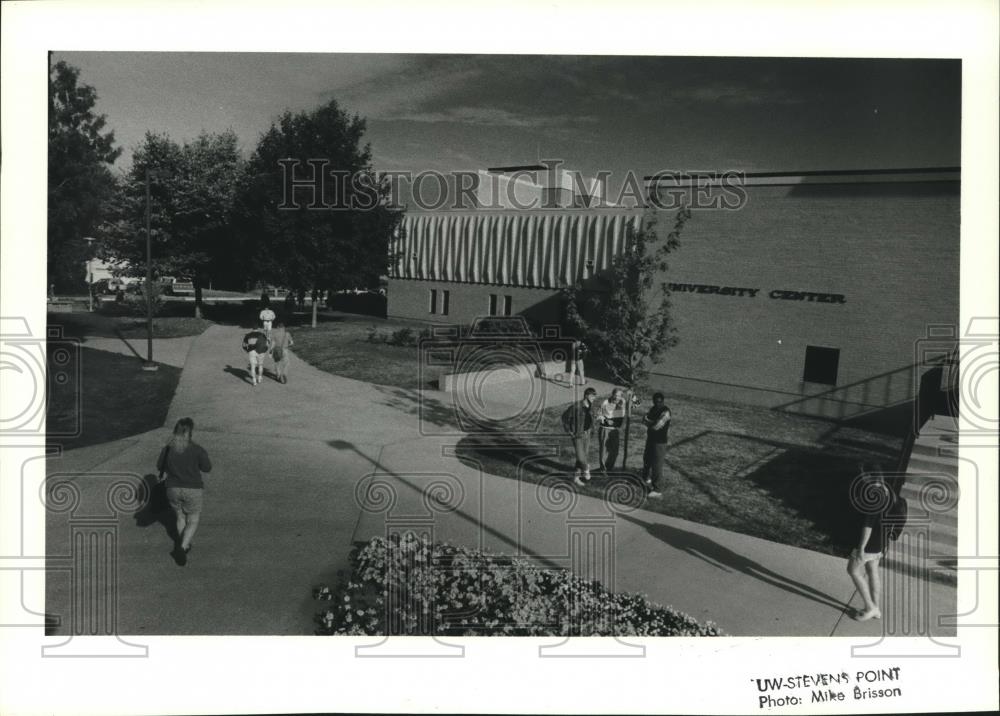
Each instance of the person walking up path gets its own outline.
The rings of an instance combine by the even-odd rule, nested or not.
[[[176,533],[174,549],[172,555],[179,566],[185,566],[192,545],[192,541],[199,525],[203,504],[203,493],[204,485],[201,472],[211,472],[212,465],[206,450],[192,440],[194,422],[189,418],[181,418],[175,425],[170,442],[161,450],[157,463],[161,481],[166,480],[167,499],[176,516]]]
[[[289,349],[294,343],[291,333],[279,321],[275,323],[276,330],[273,339],[271,352],[275,365],[276,376],[279,383],[283,384],[287,384],[288,380],[288,367],[290,362]]]
[[[657,392],[652,396],[653,404],[642,422],[647,428],[647,434],[644,453],[643,468],[643,479],[649,491],[647,496],[654,499],[662,497],[661,491],[664,465],[671,415],[669,408],[665,403],[665,397],[663,393]]]
[[[582,402],[572,404],[565,410],[562,416],[562,423],[573,444],[575,459],[574,482],[578,487],[590,482],[591,477],[588,459],[589,445],[589,438],[594,423],[592,410],[597,391],[592,388],[586,388]]]
[[[270,340],[267,334],[259,330],[254,330],[244,336],[243,343],[243,349],[247,354],[252,385],[257,386],[262,382],[264,370],[264,359],[270,349]]]
[[[259,316],[263,330],[266,335],[270,336],[272,329],[272,325],[276,318],[275,312],[270,307],[269,302],[263,304]]]

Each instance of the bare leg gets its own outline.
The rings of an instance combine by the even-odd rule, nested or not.
[[[878,616],[880,616],[881,593],[882,590],[879,569],[879,560],[871,560],[865,563],[865,564],[872,602],[872,606]]]
[[[852,558],[848,560],[847,571],[863,601],[863,613],[868,613],[873,609],[874,605],[868,582],[865,575],[865,568],[860,559],[854,559]]]
[[[179,542],[181,539],[187,524],[186,518],[183,512],[179,508],[176,512],[176,538]]]
[[[196,531],[198,527],[200,519],[200,513],[189,515],[188,517],[186,526],[181,533],[181,548],[185,550],[189,549]]]

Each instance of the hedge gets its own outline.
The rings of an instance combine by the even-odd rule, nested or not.
[[[609,592],[597,582],[581,579],[565,569],[544,568],[524,558],[497,555],[441,543],[431,543],[408,533],[401,538],[376,538],[356,546],[351,555],[352,569],[347,581],[334,590],[322,585],[314,590],[315,598],[332,604],[316,617],[318,635],[572,636],[719,636],[723,634],[713,622],[702,624],[684,613],[650,602],[642,596]]]

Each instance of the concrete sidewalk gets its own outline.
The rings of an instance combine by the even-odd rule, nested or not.
[[[571,568],[616,590],[645,593],[651,600],[717,623],[727,634],[751,636],[880,636],[885,632],[919,635],[917,620],[935,634],[946,634],[936,616],[956,613],[955,587],[924,582],[905,585],[922,599],[878,622],[856,623],[843,613],[854,593],[841,559],[680,520],[576,493],[565,478],[569,466],[554,465],[541,484],[496,477],[455,456],[455,447],[465,434],[455,408],[456,396],[373,385],[327,374],[293,357],[289,384],[250,385],[240,344],[243,328],[213,326],[193,342],[164,429],[108,444],[79,449],[49,461],[48,473],[69,473],[87,504],[104,505],[109,486],[125,472],[138,480],[150,472],[175,420],[186,415],[195,420],[195,439],[207,448],[216,468],[206,477],[205,511],[188,566],[179,569],[169,557],[171,543],[164,524],[121,517],[118,529],[118,632],[124,634],[309,634],[319,605],[310,598],[313,585],[334,583],[354,541],[405,529],[419,529],[439,540],[531,557],[546,566]],[[539,385],[494,391],[488,385],[475,397],[484,413],[506,413],[530,400],[552,406],[580,398],[583,388]],[[71,554],[70,528],[64,515],[51,515],[48,522],[48,554]],[[71,595],[68,579],[49,579],[47,612],[68,614]],[[572,545],[602,544],[606,548],[582,552]]]

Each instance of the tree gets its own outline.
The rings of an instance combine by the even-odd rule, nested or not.
[[[621,253],[614,257],[610,269],[600,276],[603,290],[586,290],[580,285],[564,290],[569,326],[588,343],[597,358],[616,382],[629,387],[636,385],[648,375],[647,363],[657,361],[667,349],[676,344],[677,339],[670,311],[670,292],[665,282],[656,283],[668,269],[667,255],[679,246],[681,229],[690,217],[690,210],[685,207],[678,210],[673,228],[662,241],[657,235],[655,216],[647,216],[638,230],[630,227]]]
[[[246,237],[245,251],[252,257],[254,277],[264,282],[286,286],[298,292],[374,286],[389,264],[389,241],[402,216],[385,205],[389,187],[372,170],[370,144],[360,145],[367,125],[359,116],[350,117],[332,100],[310,112],[285,113],[263,134],[251,159],[237,207],[240,235]],[[313,180],[311,185],[289,191],[292,179],[301,187],[304,181]],[[313,305],[313,326],[316,321],[316,301]]]
[[[119,184],[114,213],[104,227],[106,253],[115,260],[127,263],[135,275],[145,274],[145,238],[146,182],[149,176],[150,230],[154,272],[158,275],[190,277],[195,288],[195,316],[201,316],[202,288],[214,273],[225,274],[239,258],[231,223],[233,206],[245,164],[239,153],[238,140],[232,130],[217,134],[203,133],[193,141],[180,145],[165,135],[147,133],[142,144],[135,151],[131,168]]]
[[[83,276],[83,263],[90,258],[84,238],[93,235],[102,218],[104,204],[114,190],[114,178],[110,169],[122,151],[115,146],[114,132],[105,130],[106,116],[93,113],[98,97],[95,88],[79,82],[79,70],[61,61],[50,67],[49,76],[47,237],[49,281],[62,289],[80,288]]]
[[[668,255],[679,246],[681,231],[691,215],[687,206],[677,212],[672,230],[662,240],[656,231],[655,214],[645,216],[639,229],[629,228],[622,251],[613,258],[610,269],[599,276],[602,290],[586,290],[580,284],[563,290],[566,301],[566,317],[570,328],[588,344],[594,356],[615,381],[631,391],[648,375],[648,365],[657,360],[678,341],[671,314],[670,291],[662,278],[668,269]],[[625,427],[625,453],[627,457],[628,423]]]

